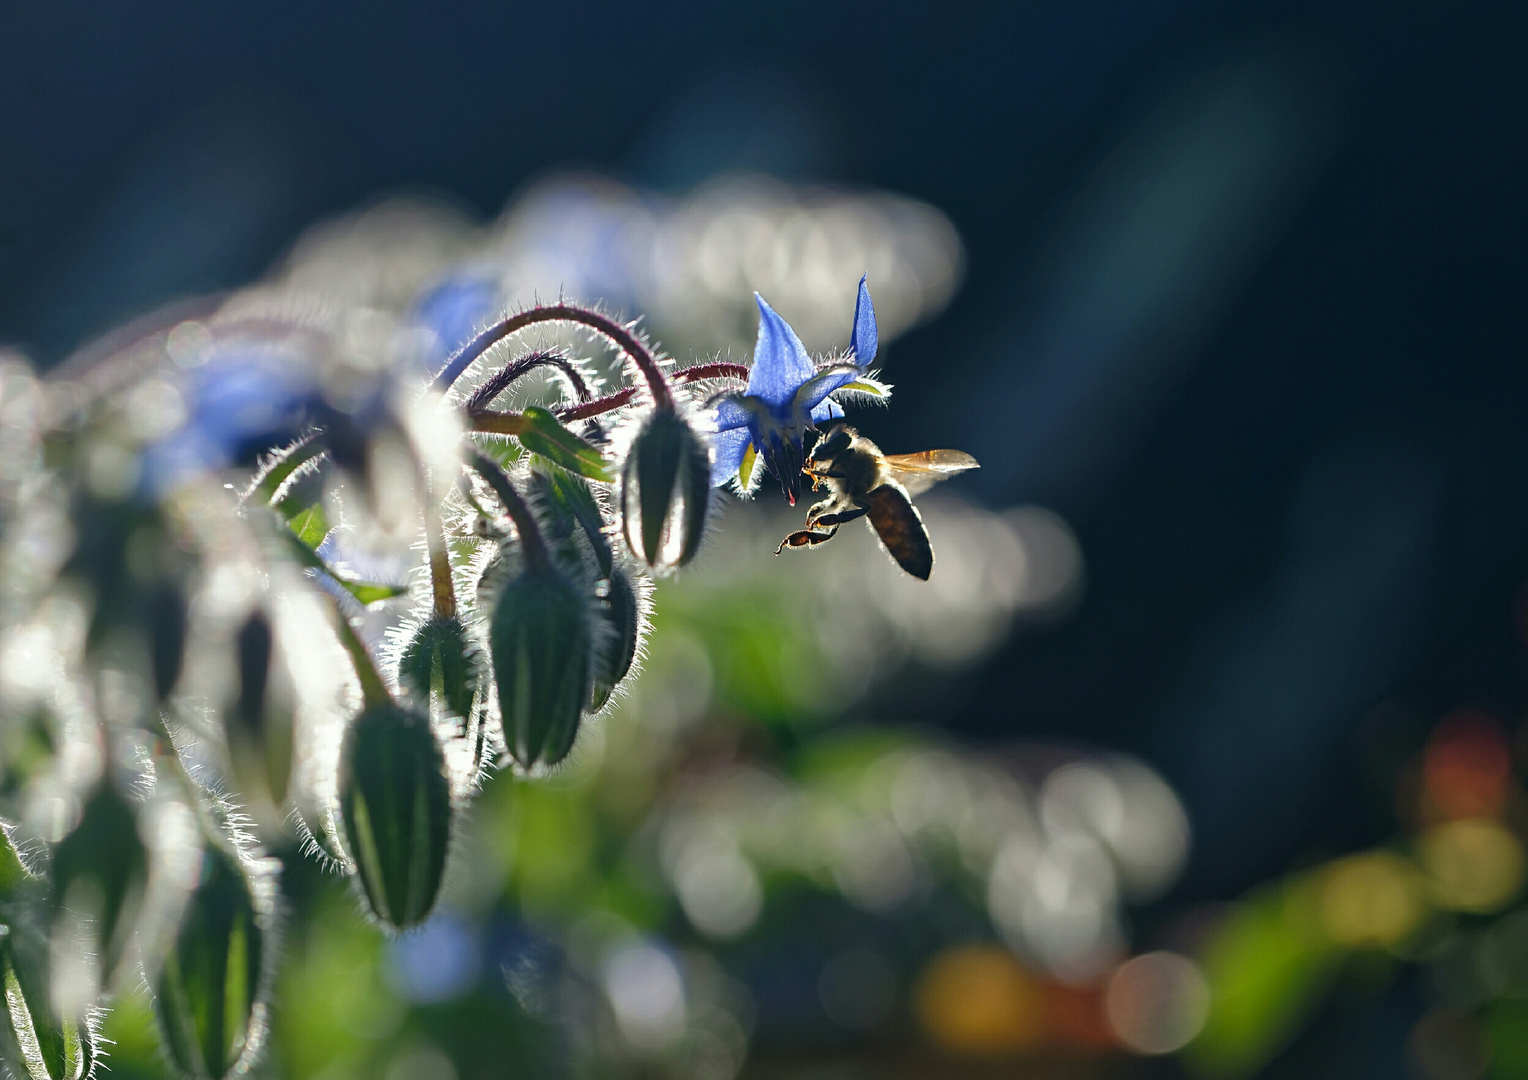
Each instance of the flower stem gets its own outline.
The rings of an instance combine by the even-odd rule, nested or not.
[[[473,407],[481,395],[477,394],[467,403],[470,429],[474,431],[516,435],[528,428],[518,412],[502,412],[488,409],[484,401],[480,407]],[[565,423],[587,419],[628,405],[637,395],[637,387],[627,387],[617,392],[556,410],[557,419]],[[722,378],[748,379],[749,370],[746,366],[728,363],[715,363],[695,366],[670,373],[669,380],[683,383]]]
[[[571,304],[557,304],[534,307],[506,318],[482,332],[454,355],[435,379],[435,388],[443,393],[449,389],[467,368],[497,342],[530,326],[548,322],[570,322],[585,326],[606,339],[621,350],[645,379],[656,408],[670,412],[674,406],[673,398],[665,377],[652,353],[627,327],[596,311]]]
[[[480,412],[469,414],[468,421],[469,431],[511,435],[518,435],[528,430],[531,426],[521,413],[486,410]],[[559,419],[566,418],[559,414]]]
[[[438,507],[428,494],[428,478],[426,478],[427,492],[423,507],[423,512],[430,568],[434,615],[441,618],[450,618],[456,615],[457,607],[448,548]]]
[[[745,365],[722,362],[696,365],[670,373],[670,377],[673,381],[686,382],[724,378],[734,378],[746,381],[750,375],[750,369]]]
[[[518,359],[502,368],[481,385],[471,396],[465,404],[465,410],[470,414],[486,411],[494,399],[518,379],[539,367],[550,366],[558,368],[570,382],[580,403],[588,403],[593,396],[580,371],[563,355],[551,351],[536,351]]]
[[[341,643],[350,656],[360,684],[364,709],[391,703],[391,697],[373,659],[352,626],[350,619],[334,597],[329,596],[336,618],[337,627]]]
[[[538,571],[550,568],[550,558],[543,538],[527,505],[514,488],[504,471],[486,455],[475,449],[469,449],[466,456],[468,464],[483,477],[504,505],[519,535],[527,566]]]

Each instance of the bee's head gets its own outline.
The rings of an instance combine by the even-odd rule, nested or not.
[[[823,464],[828,463],[848,449],[853,437],[853,431],[846,424],[836,424],[813,448],[810,459],[813,464]]]

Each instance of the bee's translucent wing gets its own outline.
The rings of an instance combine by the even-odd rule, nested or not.
[[[979,467],[978,462],[969,454],[956,450],[940,449],[900,455],[887,455],[884,459],[886,472],[907,490],[909,495],[914,496],[926,491],[935,484],[953,475]]]

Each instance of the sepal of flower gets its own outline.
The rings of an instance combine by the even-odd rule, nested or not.
[[[177,935],[153,984],[154,1008],[167,1054],[180,1073],[196,1080],[217,1080],[246,1073],[261,1048],[267,1030],[265,995],[272,952],[269,939],[273,915],[254,888],[243,860],[217,840],[208,840],[196,887],[190,896]]]
[[[505,741],[510,754],[524,769],[543,763],[552,766],[567,756],[576,739],[583,713],[591,698],[593,629],[588,598],[568,576],[549,564],[528,568],[502,588],[496,600],[489,628],[490,651]]]
[[[654,410],[639,430],[631,445],[622,473],[620,499],[623,530],[630,551],[655,573],[664,574],[688,563],[696,555],[704,535],[712,484],[704,440],[683,417],[670,410]]]
[[[754,358],[746,392],[724,396],[717,404],[711,482],[717,487],[738,476],[740,490],[746,492],[750,484],[754,456],[762,456],[767,467],[779,480],[792,505],[799,494],[806,433],[817,430],[815,424],[843,417],[842,407],[832,396],[840,392],[863,392],[880,399],[889,395],[889,388],[869,378],[868,373],[878,349],[876,318],[866,279],[861,277],[849,350],[842,359],[819,366],[813,363],[792,327],[756,294],[761,317]]]
[[[98,1028],[99,1009],[61,1017],[56,1008],[58,978],[53,970],[50,935],[8,911],[4,934],[0,934],[0,981],[4,992],[0,996],[0,1061],[4,1062],[6,1075],[49,1080],[86,1080],[95,1076],[101,1052]]]
[[[342,746],[338,790],[345,837],[368,907],[380,921],[399,930],[422,922],[433,908],[443,875],[453,817],[450,787],[443,751],[427,715],[387,702],[367,706],[350,724]]]

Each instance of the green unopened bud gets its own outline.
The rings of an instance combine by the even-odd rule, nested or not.
[[[264,612],[257,609],[245,621],[235,639],[238,676],[237,694],[230,707],[226,734],[239,789],[248,797],[261,792],[273,806],[280,806],[286,797],[292,770],[293,752],[292,706],[271,691],[275,646],[274,632]]]
[[[0,1037],[0,1057],[4,1058],[11,1075],[30,1080],[82,1080],[94,1075],[99,1053],[98,1040],[88,1015],[56,1021],[51,1007],[47,940],[40,935],[28,933],[24,928],[0,924],[0,984],[4,984],[0,1006],[5,1019]]]
[[[200,879],[187,904],[173,945],[165,956],[154,984],[154,1007],[167,1054],[182,1073],[197,1080],[215,1080],[247,1070],[264,1041],[267,1009],[261,999],[265,965],[268,961],[269,912],[258,903],[247,870],[236,856],[215,842],[204,848]]]
[[[379,921],[400,929],[422,922],[434,905],[443,874],[450,836],[452,810],[450,788],[442,749],[426,716],[388,703],[368,708],[349,725],[341,755],[339,797],[346,839],[367,903]]]
[[[629,671],[634,661],[639,641],[641,620],[640,601],[636,588],[628,572],[620,567],[613,567],[597,611],[606,625],[606,635],[595,655],[592,693],[588,709],[595,711],[603,707],[612,692]]]
[[[427,711],[433,701],[452,716],[470,720],[478,695],[480,674],[476,648],[458,617],[436,615],[415,630],[404,649],[399,665],[399,683],[413,704],[422,711]]]
[[[0,820],[0,922],[6,921],[3,916],[8,904],[22,901],[29,895],[37,892],[41,883],[29,859],[23,855],[15,840],[16,826],[12,823]]]
[[[139,833],[135,805],[108,780],[102,780],[86,799],[79,824],[56,846],[50,872],[52,916],[56,923],[63,908],[87,919],[94,938],[90,952],[100,958],[102,982],[109,987],[116,981],[139,917],[150,857]]]
[[[621,507],[627,544],[635,555],[660,574],[683,565],[693,558],[703,537],[711,491],[708,454],[703,441],[681,417],[669,410],[654,410],[634,440],[622,474]]]
[[[522,573],[503,587],[495,605],[490,628],[490,647],[505,740],[510,753],[523,766],[560,761],[573,746],[583,709],[589,701],[591,682],[591,633],[589,601],[580,589],[564,575],[549,567]]]

